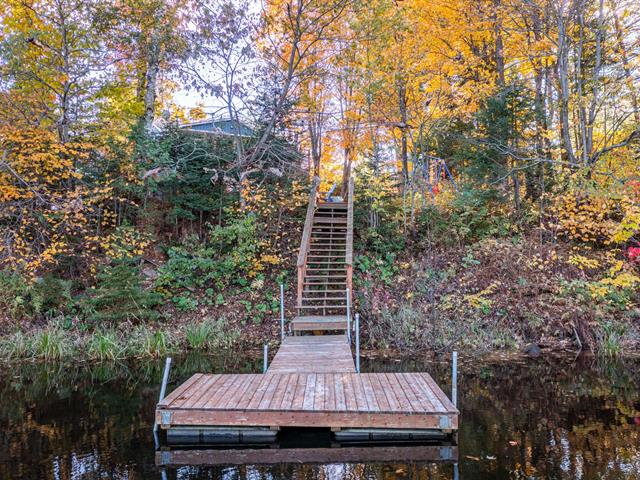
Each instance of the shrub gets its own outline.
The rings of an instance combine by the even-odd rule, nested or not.
[[[111,265],[104,267],[98,274],[98,284],[85,300],[83,306],[88,319],[95,322],[117,322],[133,320],[154,319],[158,317],[158,313],[152,309],[159,303],[160,297],[157,293],[142,289],[138,266],[130,260],[123,259],[115,262]]]
[[[25,317],[34,317],[39,318],[44,316],[51,318],[73,310],[75,306],[75,302],[71,294],[71,282],[62,280],[51,276],[36,279],[30,282],[18,274],[0,271],[0,307],[7,313],[9,317],[15,320]]]
[[[469,243],[489,237],[504,236],[509,233],[509,220],[504,213],[504,208],[496,191],[479,189],[467,189],[458,193],[446,210],[441,207],[435,206],[426,207],[418,217],[418,232],[429,236],[430,240],[436,243],[450,244],[459,243]]]
[[[257,234],[256,222],[253,215],[231,221],[228,225],[211,227],[208,235],[204,242],[194,236],[188,237],[183,244],[169,249],[167,262],[160,268],[156,286],[161,292],[175,294],[183,290],[198,288],[216,287],[219,291],[230,285],[242,285],[247,276],[251,277],[257,275],[255,270],[261,247]],[[192,302],[186,301],[179,294],[172,299],[180,308],[189,309],[193,307]]]

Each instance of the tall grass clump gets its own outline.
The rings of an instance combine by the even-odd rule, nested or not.
[[[92,333],[86,345],[86,353],[90,358],[102,361],[107,360],[112,360],[122,358],[124,351],[124,347],[115,331],[106,330],[104,331],[96,331]]]
[[[171,333],[159,329],[155,330],[145,325],[140,325],[133,331],[126,348],[128,355],[139,357],[155,357],[164,355],[173,351],[177,342]]]
[[[234,328],[230,328],[224,318],[221,318],[216,321],[208,320],[203,320],[202,322],[189,325],[185,331],[184,339],[187,349],[208,351],[216,349],[223,349],[232,347],[237,342],[240,337],[240,332]]]
[[[185,340],[187,348],[194,350],[205,350],[209,349],[211,337],[214,331],[213,324],[207,321],[205,321],[198,323],[189,325],[185,331]]]
[[[627,329],[622,325],[611,322],[606,322],[601,324],[598,332],[597,333],[598,355],[605,357],[617,357],[623,354],[623,339]]]
[[[60,360],[72,356],[74,352],[74,347],[72,342],[64,331],[57,327],[44,330],[39,330],[34,336],[33,340],[30,344],[30,352],[32,357],[48,360]]]
[[[8,336],[0,338],[0,355],[6,359],[20,359],[29,356],[30,344],[29,340],[25,334],[21,331],[17,331]]]

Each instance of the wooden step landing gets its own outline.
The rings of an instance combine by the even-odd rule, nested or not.
[[[308,315],[304,316],[299,316],[294,318],[291,323],[291,327],[294,332],[303,331],[317,331],[340,330],[347,330],[347,317],[344,315],[339,315],[319,316]],[[314,308],[322,309],[322,306],[317,306]],[[333,306],[326,306],[327,309],[333,308]],[[349,355],[351,358],[351,353],[349,350]],[[308,337],[300,337],[304,339]]]
[[[219,427],[240,426],[267,427],[274,429],[286,427],[318,427],[335,429],[354,428],[423,429],[450,432],[458,429],[458,411],[427,373],[279,373],[267,372],[267,374],[196,374],[157,405],[156,420],[163,429],[179,426],[215,426]]]

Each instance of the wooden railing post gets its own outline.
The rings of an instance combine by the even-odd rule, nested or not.
[[[297,301],[297,306],[301,306],[304,284],[304,279],[307,255],[309,248],[311,237],[311,233],[315,211],[317,203],[317,195],[320,183],[320,178],[316,176],[313,181],[310,193],[310,195],[300,249],[297,261],[298,278]]]

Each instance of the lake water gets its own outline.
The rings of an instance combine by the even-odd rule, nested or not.
[[[0,368],[0,479],[197,479],[404,479],[501,479],[640,479],[640,361],[631,359],[606,362],[589,357],[552,359],[544,357],[530,360],[512,359],[496,361],[461,359],[458,395],[461,412],[457,462],[407,462],[399,458],[382,462],[323,463],[300,463],[294,454],[277,465],[186,466],[165,469],[156,466],[156,456],[151,429],[163,361],[82,365],[54,364],[27,364]],[[191,356],[174,360],[171,389],[195,372],[261,372],[260,360]],[[390,359],[364,360],[361,371],[427,371],[449,393],[450,364],[443,362]],[[305,441],[305,435],[293,433],[292,444]]]

